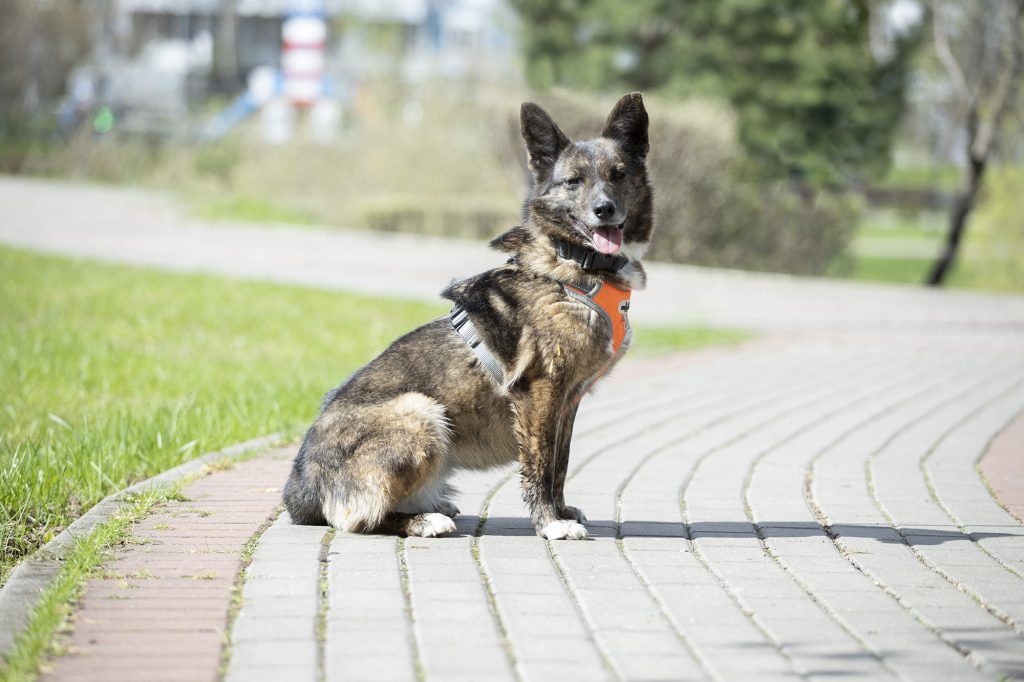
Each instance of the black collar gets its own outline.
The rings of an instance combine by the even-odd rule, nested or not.
[[[584,271],[589,272],[602,270],[616,273],[625,267],[629,261],[626,257],[620,255],[604,254],[585,247],[567,242],[556,237],[550,237],[556,249],[559,257],[576,261]]]

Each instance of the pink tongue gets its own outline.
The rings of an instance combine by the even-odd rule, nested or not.
[[[611,226],[601,226],[594,229],[593,241],[599,252],[606,254],[612,254],[616,252],[621,248],[622,240],[622,230],[617,227]]]

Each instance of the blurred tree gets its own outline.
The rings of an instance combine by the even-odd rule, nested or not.
[[[747,151],[772,175],[786,175],[811,184],[840,184],[867,174],[882,174],[888,167],[893,134],[903,111],[911,57],[922,33],[918,25],[888,35],[881,49],[871,36],[879,15],[892,4],[883,0],[636,0],[626,3],[609,0],[511,0],[525,21],[524,39],[530,83],[541,88],[557,85],[595,90],[624,89],[658,90],[677,96],[709,95],[727,98],[738,111],[740,139]]]
[[[969,3],[946,0],[932,0],[932,26],[934,55],[944,68],[956,104],[955,113],[965,131],[967,167],[964,182],[953,203],[944,247],[929,274],[927,282],[932,286],[941,285],[955,261],[990,160],[1011,112],[1024,110],[1020,89],[1024,74],[1024,0],[979,0]]]
[[[66,0],[59,2],[40,2],[36,0],[1,0],[0,5],[0,133],[6,127],[37,113],[49,105],[64,92],[68,75],[72,67],[87,55],[92,48],[91,21],[92,3],[81,0]]]

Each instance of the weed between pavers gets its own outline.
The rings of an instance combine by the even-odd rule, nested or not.
[[[171,515],[177,518],[185,514],[193,514],[204,518],[212,516],[214,512],[208,510],[204,510],[197,507],[190,507],[192,506],[174,511]]]
[[[201,468],[200,473],[205,476],[216,472],[229,470],[234,467],[235,463],[231,458],[225,457],[212,462],[205,463]]]
[[[318,582],[319,590],[316,621],[317,661],[317,676],[318,682],[323,682],[326,678],[326,643],[327,615],[329,607],[329,555],[331,545],[337,533],[336,529],[332,527],[327,530],[322,539],[319,560],[319,578]]]
[[[279,506],[272,513],[257,529],[246,542],[241,553],[239,567],[232,585],[225,628],[222,634],[222,641],[221,656],[219,666],[219,676],[222,680],[227,672],[232,648],[231,634],[235,622],[243,604],[243,590],[247,575],[247,571],[251,563],[259,542],[266,530],[273,524],[283,511],[283,507]]]
[[[424,682],[427,677],[415,628],[415,618],[411,602],[409,571],[406,554],[407,546],[405,538],[399,537],[396,541],[396,551],[398,566],[400,571],[402,588],[404,600],[406,617],[408,626],[407,631],[414,657],[414,671],[418,682]]]
[[[493,585],[482,561],[479,543],[489,516],[491,503],[501,488],[513,475],[509,474],[501,479],[487,494],[482,505],[477,526],[474,531],[471,543],[471,554],[484,587],[492,617],[501,635],[501,644],[514,675],[517,680],[521,680],[521,675],[506,625],[499,611]]]
[[[145,566],[133,572],[125,573],[119,573],[112,570],[103,570],[96,576],[106,580],[119,580],[126,581],[129,579],[151,579],[155,577],[151,571]]]

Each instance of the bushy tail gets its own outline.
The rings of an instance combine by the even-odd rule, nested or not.
[[[443,461],[449,440],[449,427],[443,406],[421,393],[406,393],[372,407],[355,407],[346,412],[344,429],[334,438],[324,438],[315,433],[316,423],[305,438],[285,491],[285,502],[295,523],[326,524],[350,532],[374,532],[385,525],[385,520],[406,498],[434,479]]]

